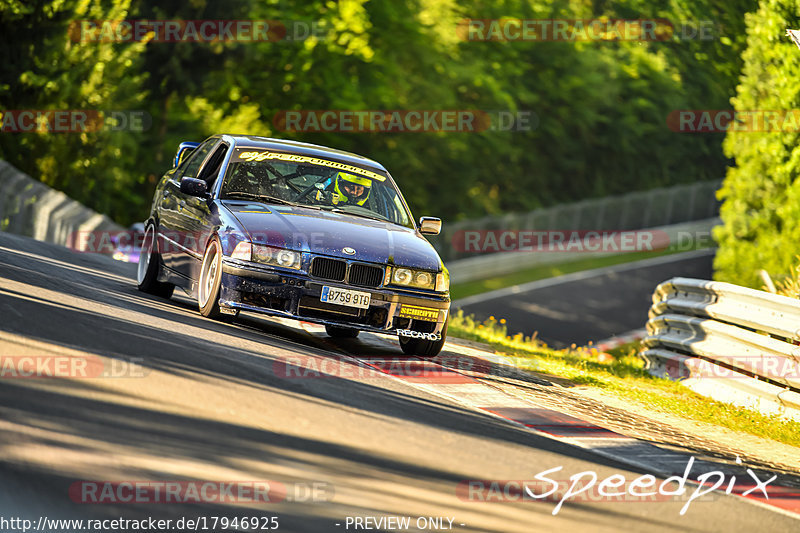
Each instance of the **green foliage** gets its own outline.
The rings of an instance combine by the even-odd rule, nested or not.
[[[17,0],[1,0],[0,21],[9,31],[0,41],[4,72],[0,86],[1,109],[144,109],[153,119],[147,132],[103,132],[58,135],[0,134],[0,156],[40,179],[124,223],[145,217],[155,180],[168,168],[177,143],[220,132],[265,134],[323,144],[364,154],[381,162],[393,173],[415,213],[439,215],[448,220],[530,209],[561,202],[722,176],[727,162],[719,136],[674,134],[666,125],[666,116],[675,109],[724,108],[733,92],[744,42],[744,13],[754,8],[755,0],[623,0],[602,2],[525,0],[386,0],[234,1],[115,0],[102,9],[87,0],[44,0],[32,6]],[[683,22],[714,21],[720,34],[709,40],[675,38],[657,42],[464,42],[456,28],[463,18],[506,18],[667,18],[679,27]],[[532,131],[394,133],[284,132],[272,120],[281,110],[446,110],[531,111],[538,117]],[[86,19],[234,19],[302,21],[319,27],[320,36],[300,41],[185,43],[80,43],[69,38],[70,23]]]
[[[737,164],[729,170],[719,195],[724,201],[721,213],[724,224],[714,235],[721,245],[715,261],[717,279],[758,287],[761,283],[756,272],[762,268],[778,278],[791,272],[800,236],[800,182],[797,178],[800,171],[800,151],[797,147],[797,126],[791,131],[729,131],[723,147],[729,157],[735,158]],[[800,28],[800,3],[795,0],[763,0],[757,12],[747,16],[747,48],[743,55],[744,66],[734,103],[735,109],[744,111],[755,110],[769,111],[796,110],[800,105],[800,84],[797,76],[800,71],[800,52],[785,33],[786,28]]]
[[[143,99],[139,86],[141,79],[138,60],[144,44],[121,46],[111,43],[81,43],[70,34],[70,22],[88,19],[120,19],[128,16],[129,0],[116,0],[106,4],[111,7],[101,8],[89,2],[65,1],[37,2],[35,6],[12,1],[0,11],[0,23],[4,29],[2,49],[3,83],[0,87],[0,109],[24,110],[86,110],[103,111],[140,109]],[[0,134],[0,156],[32,176],[101,211],[123,220],[139,217],[149,201],[137,189],[142,181],[135,169],[138,158],[139,134],[101,128],[97,131],[80,133],[29,132]]]

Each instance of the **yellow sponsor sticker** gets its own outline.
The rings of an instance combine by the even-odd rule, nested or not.
[[[439,316],[439,310],[437,309],[406,305],[402,305],[399,314],[400,317],[410,318],[427,321],[437,321]]]
[[[279,152],[270,152],[266,151],[258,152],[255,151],[251,152],[240,152],[238,157],[240,161],[259,162],[266,160],[275,160],[300,163],[306,163],[318,165],[336,169],[347,172],[360,174],[374,180],[381,182],[385,181],[386,177],[371,171],[366,170],[359,167],[333,161],[296,154],[291,154]]]

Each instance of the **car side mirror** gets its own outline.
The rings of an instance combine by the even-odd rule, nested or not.
[[[180,191],[184,194],[196,197],[204,198],[208,198],[207,184],[204,180],[193,178],[183,178],[180,183]]]
[[[441,231],[442,223],[441,219],[433,217],[426,217],[422,216],[419,221],[419,229],[421,234],[438,235]]]

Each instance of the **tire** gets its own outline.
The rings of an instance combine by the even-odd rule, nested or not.
[[[161,257],[157,250],[156,229],[154,224],[149,224],[145,232],[137,270],[137,275],[138,289],[143,292],[161,297],[168,298],[172,296],[175,286],[172,284],[158,281],[158,277],[161,263]]]
[[[408,355],[414,355],[427,358],[432,358],[439,354],[443,347],[446,341],[448,323],[446,322],[442,330],[440,340],[436,341],[431,341],[408,337],[399,336],[399,341],[402,351]]]
[[[203,258],[197,292],[198,298],[198,305],[201,315],[208,318],[219,318],[222,316],[219,305],[219,298],[221,282],[222,268],[222,248],[218,237],[214,236],[206,248]]]
[[[356,338],[359,334],[359,330],[354,329],[350,328],[333,326],[325,325],[326,332],[330,337],[337,338]]]

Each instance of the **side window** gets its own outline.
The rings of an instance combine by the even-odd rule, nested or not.
[[[179,171],[180,178],[189,177],[193,178],[197,176],[200,166],[207,155],[217,142],[217,139],[211,139],[195,149],[191,156],[186,160]]]
[[[207,164],[202,168],[198,177],[206,181],[209,190],[211,190],[217,178],[224,159],[229,148],[227,144],[222,143],[208,160]]]

